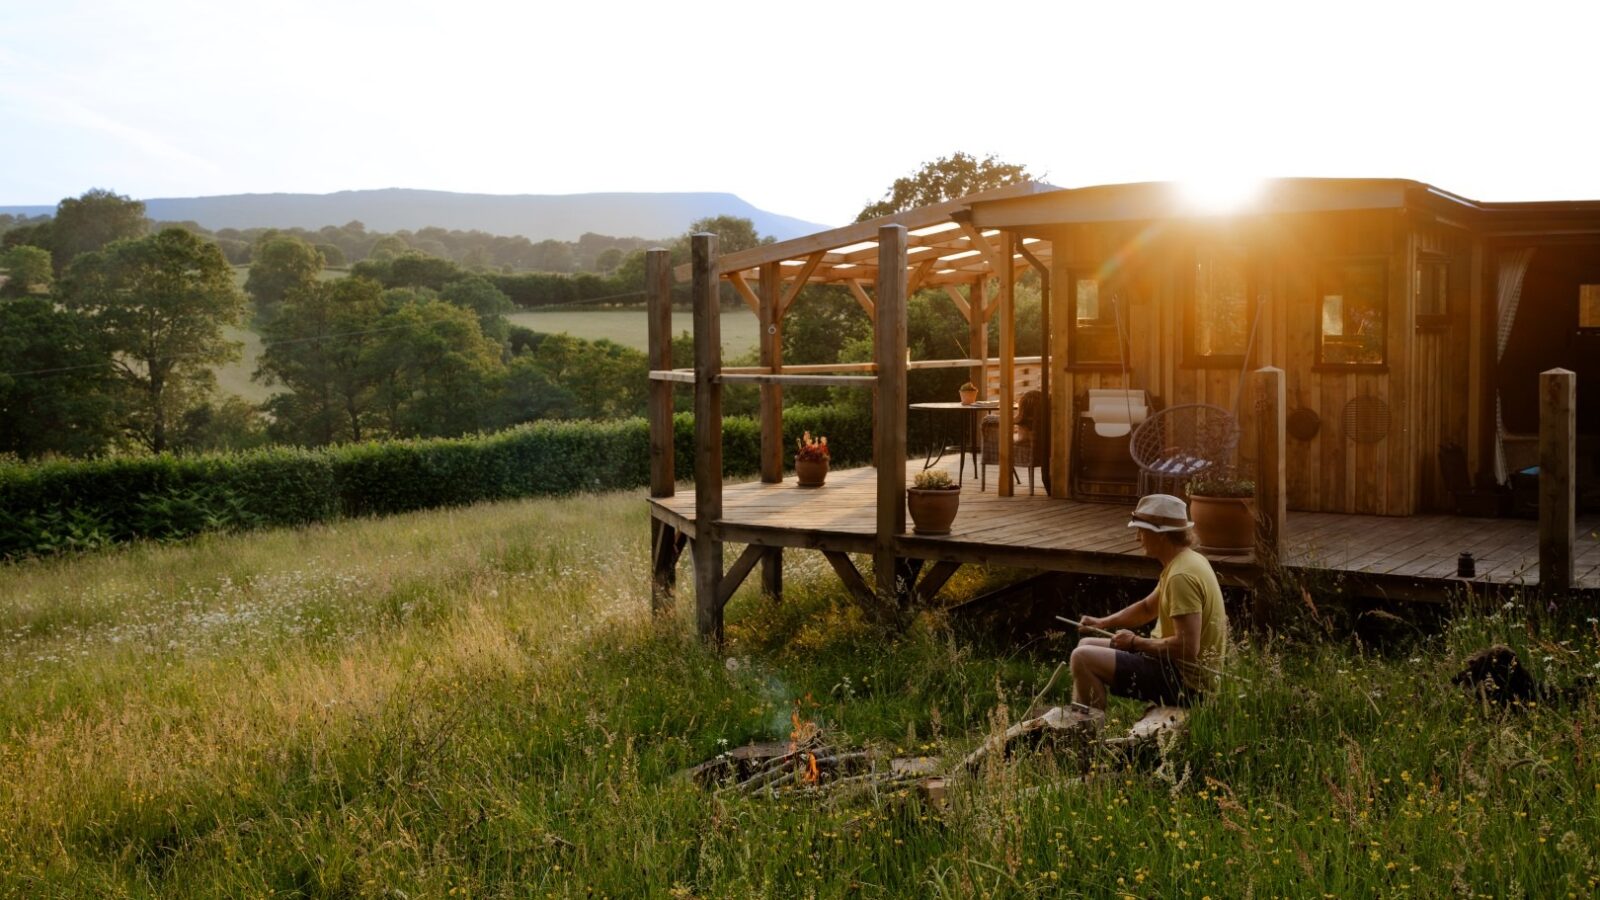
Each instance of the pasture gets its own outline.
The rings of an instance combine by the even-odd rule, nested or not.
[[[1493,639],[1513,645],[1539,678],[1567,684],[1600,666],[1596,619],[1554,619],[1515,600],[1378,652],[1342,637],[1305,645],[1241,633],[1234,680],[1195,711],[1188,735],[1138,766],[1096,757],[1084,778],[1048,751],[998,760],[935,806],[904,789],[844,795],[801,789],[769,797],[710,793],[674,773],[748,740],[786,739],[794,715],[819,724],[837,743],[936,756],[948,767],[1027,703],[1072,645],[1060,634],[1018,645],[958,627],[943,612],[924,611],[902,632],[867,625],[818,555],[790,552],[781,607],[743,587],[729,607],[729,642],[720,652],[693,640],[687,601],[663,618],[648,614],[646,504],[634,493],[499,504],[124,549],[0,568],[0,894],[26,896],[1162,896],[1592,896],[1600,886],[1600,708],[1594,699],[1501,711],[1448,684],[1463,655]],[[954,591],[967,596],[1007,573],[961,573]],[[1111,719],[1124,726],[1140,708],[1118,700]]]
[[[511,313],[506,317],[514,324],[543,333],[562,333],[589,340],[607,339],[642,352],[648,352],[648,325],[644,308],[616,309],[568,307],[552,310],[524,310]],[[759,335],[759,324],[755,315],[745,307],[724,310],[721,319],[721,333],[724,356],[729,357],[743,354],[756,348]],[[692,332],[692,313],[687,310],[674,310],[672,322],[673,333]],[[674,364],[689,365],[687,360]]]

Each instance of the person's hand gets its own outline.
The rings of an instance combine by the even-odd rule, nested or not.
[[[1105,617],[1098,617],[1085,615],[1080,618],[1080,622],[1085,626],[1098,629],[1104,630]]]
[[[1119,629],[1112,637],[1110,641],[1111,648],[1132,652],[1136,639],[1136,635],[1131,631],[1127,629]]]

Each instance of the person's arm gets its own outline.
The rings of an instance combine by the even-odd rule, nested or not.
[[[1157,639],[1134,636],[1130,647],[1122,648],[1183,664],[1194,662],[1198,655],[1202,627],[1201,614],[1197,612],[1171,616],[1174,634]]]
[[[1083,616],[1080,620],[1086,625],[1108,631],[1141,627],[1155,620],[1157,616],[1157,591],[1152,591],[1149,595],[1108,616],[1103,617]]]

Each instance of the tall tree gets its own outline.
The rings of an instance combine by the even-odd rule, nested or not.
[[[112,360],[89,321],[74,313],[62,310],[45,298],[29,298],[0,302],[0,452],[28,458],[51,454],[75,456],[93,455],[104,449],[114,436],[109,379]]]
[[[98,251],[81,255],[69,269],[63,297],[67,307],[88,316],[114,355],[114,371],[129,394],[128,431],[154,453],[169,449],[168,425],[181,413],[203,401],[216,385],[212,367],[238,357],[240,344],[226,339],[223,328],[240,322],[245,304],[220,249],[214,244],[175,227],[145,238],[117,241]]]
[[[992,155],[979,159],[962,151],[925,163],[912,175],[896,179],[882,200],[865,206],[857,217],[859,222],[996,188],[1033,179],[1023,166],[1001,162]]]
[[[276,314],[279,306],[290,293],[305,290],[316,283],[324,264],[324,259],[320,252],[299,237],[269,231],[255,244],[245,290],[255,302],[257,322],[270,322]]]
[[[280,439],[300,444],[323,445],[347,440],[359,441],[371,435],[371,409],[382,374],[369,363],[368,354],[381,341],[380,322],[388,310],[380,285],[370,280],[356,277],[317,283],[290,293],[262,334],[265,346],[254,378],[268,384],[280,384],[289,389],[272,397],[265,405],[273,417],[272,433]]]
[[[53,281],[53,269],[49,251],[33,246],[21,245],[0,253],[0,269],[6,270],[6,280],[0,287],[0,297],[20,297],[48,291]]]
[[[383,376],[377,399],[387,413],[389,431],[400,436],[454,436],[483,429],[491,420],[492,390],[504,373],[500,343],[484,336],[473,312],[436,299],[422,298],[401,303],[380,322],[380,340],[365,356],[366,363]]]
[[[51,230],[53,258],[57,273],[63,272],[78,255],[99,250],[115,241],[144,236],[148,230],[144,203],[97,187],[76,198],[67,198],[60,201]]]

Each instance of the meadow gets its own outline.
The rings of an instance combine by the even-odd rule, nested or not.
[[[897,631],[866,624],[819,555],[790,552],[781,606],[742,588],[729,607],[728,645],[716,651],[693,639],[687,601],[663,617],[648,613],[646,511],[638,493],[508,503],[122,549],[0,568],[0,894],[23,896],[416,896],[943,897],[1592,896],[1600,887],[1600,707],[1595,699],[1501,711],[1448,683],[1464,655],[1495,639],[1513,645],[1539,678],[1567,685],[1600,667],[1597,621],[1512,601],[1377,650],[1343,636],[1309,644],[1242,632],[1229,686],[1195,710],[1188,734],[1142,766],[1103,757],[1081,781],[1052,755],[1020,754],[953,788],[944,807],[924,805],[914,792],[758,797],[713,794],[674,774],[732,745],[787,737],[793,713],[820,724],[836,743],[957,760],[1029,701],[1071,646],[1065,635],[1015,645],[928,610]],[[967,570],[952,587],[967,596],[1009,575]],[[1112,723],[1125,726],[1141,710],[1118,700]]]

